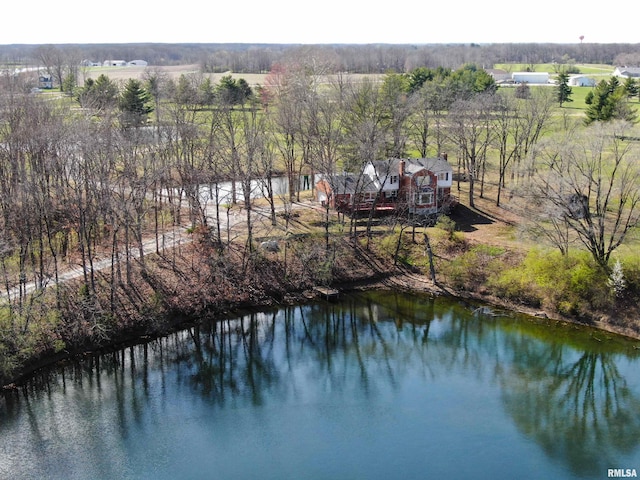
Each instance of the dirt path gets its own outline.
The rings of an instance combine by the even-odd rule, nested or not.
[[[456,224],[459,231],[463,232],[466,239],[474,243],[504,246],[516,250],[520,250],[528,247],[528,243],[518,236],[518,226],[524,222],[522,218],[509,209],[508,198],[503,201],[501,206],[497,206],[495,200],[495,188],[486,185],[484,198],[475,197],[474,202],[475,208],[469,207],[468,196],[468,184],[461,183],[461,190],[458,192],[455,184],[452,190],[460,199],[460,203],[451,215]]]
[[[25,297],[63,283],[81,278],[92,269],[95,273],[112,267],[114,260],[110,254],[99,256],[93,259],[92,265],[85,268],[79,261],[66,263],[59,265],[57,284],[55,278],[51,277],[45,278],[41,282],[31,281],[0,292],[0,300],[9,300],[21,297]],[[153,232],[146,235],[142,243],[142,255],[150,255],[186,245],[192,242],[193,237],[189,232],[190,224],[185,224],[170,227],[156,236]],[[246,211],[236,206],[227,218],[227,213],[221,213],[220,221],[226,233],[227,228],[233,231],[237,231],[246,225]],[[253,221],[257,223],[270,221],[268,208],[256,206],[252,211]],[[140,246],[130,246],[128,254],[126,249],[118,252],[117,259],[138,259],[141,255]],[[215,206],[208,206],[206,212],[210,225],[214,225],[216,221]],[[304,205],[296,203],[295,208],[303,211]]]

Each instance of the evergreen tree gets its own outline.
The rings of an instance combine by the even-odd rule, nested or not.
[[[135,79],[129,79],[126,84],[120,98],[119,106],[122,113],[122,121],[124,126],[140,126],[146,122],[148,114],[153,111],[153,107],[150,105],[151,97],[150,93],[144,89],[140,81]]]
[[[612,77],[610,81],[603,80],[596,86],[594,90],[590,91],[585,98],[585,102],[588,106],[586,114],[585,124],[589,124],[598,121],[609,121],[615,119],[624,120],[634,122],[636,118],[636,114],[629,104],[626,90],[616,77]]]
[[[420,90],[427,82],[437,82],[442,83],[444,79],[452,74],[451,70],[441,66],[434,69],[432,69],[425,67],[418,67],[408,73],[404,74],[408,79],[410,93],[414,93]]]
[[[627,77],[623,86],[626,95],[630,100],[634,97],[639,96],[640,91],[640,87],[636,81],[632,77]]]
[[[209,106],[214,104],[215,96],[215,89],[213,83],[209,77],[206,77],[198,87],[198,104],[204,106]]]
[[[219,99],[223,104],[230,105],[240,105],[245,103],[253,94],[251,88],[243,78],[236,80],[230,75],[222,77],[216,89],[216,93]]]
[[[75,89],[77,85],[76,84],[76,79],[74,75],[72,74],[68,74],[64,79],[62,84],[61,89],[67,96],[72,96]]]
[[[198,103],[198,93],[196,88],[190,78],[183,74],[179,77],[178,81],[173,90],[173,98],[176,103],[182,106],[190,106]]]
[[[426,67],[419,67],[406,74],[408,79],[409,89],[411,93],[415,92],[421,89],[424,84],[428,81],[432,81],[434,77],[433,71]]]
[[[243,78],[239,78],[237,81],[237,87],[240,93],[241,104],[250,99],[253,95],[253,91],[247,81]]]
[[[100,112],[110,108],[116,106],[118,97],[118,86],[102,73],[95,81],[90,78],[86,80],[83,88],[79,89],[76,98],[83,108],[90,108]]]
[[[571,99],[572,91],[571,87],[568,84],[569,80],[569,76],[567,72],[563,72],[558,75],[556,83],[557,87],[556,88],[557,99],[561,108],[564,102],[572,102],[573,100]]]
[[[495,93],[497,90],[497,86],[493,78],[485,70],[478,67],[474,64],[466,64],[446,77],[445,82],[456,98],[463,99],[468,99],[479,93]]]

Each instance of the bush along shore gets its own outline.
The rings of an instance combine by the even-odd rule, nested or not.
[[[125,274],[109,270],[98,272],[93,290],[80,281],[68,281],[47,289],[44,294],[35,295],[21,316],[5,311],[0,349],[0,383],[9,391],[23,383],[38,369],[57,361],[115,349],[169,333],[205,318],[223,317],[241,309],[300,303],[314,296],[314,286],[332,286],[340,289],[391,288],[451,295],[464,299],[487,302],[519,312],[579,323],[640,340],[640,323],[637,310],[640,288],[640,265],[630,266],[617,286],[609,273],[602,272],[583,255],[562,256],[534,249],[524,253],[497,246],[469,242],[458,232],[447,228],[446,222],[434,228],[417,230],[394,228],[369,236],[358,236],[309,234],[278,241],[276,251],[232,243],[223,247],[212,241],[208,231],[193,231],[193,242],[160,254],[150,255],[132,265]]]

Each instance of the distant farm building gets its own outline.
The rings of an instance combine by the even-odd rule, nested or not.
[[[128,66],[141,66],[145,67],[148,66],[148,62],[144,60],[135,60],[128,62]]]
[[[503,83],[511,81],[512,78],[510,73],[504,70],[500,69],[486,69],[486,72],[493,78],[496,83]]]
[[[513,82],[517,83],[540,84],[545,84],[549,83],[549,72],[514,72],[512,75]]]
[[[627,78],[640,78],[640,67],[628,67],[616,67],[613,73],[613,76]]]
[[[127,65],[127,62],[123,60],[106,60],[103,62],[103,66],[107,67],[111,66],[112,67],[122,67]]]
[[[569,78],[568,85],[573,86],[583,86],[592,87],[596,85],[596,80],[593,78],[581,75],[576,75]]]

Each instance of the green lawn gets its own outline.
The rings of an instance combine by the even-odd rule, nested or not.
[[[587,106],[585,102],[585,98],[588,93],[594,89],[591,87],[576,87],[572,87],[571,102],[563,104],[563,108],[571,109],[576,110],[586,110]],[[631,107],[635,109],[640,118],[640,104],[637,98],[633,98],[630,102]]]
[[[582,87],[572,86],[571,102],[564,103],[561,109],[571,110],[575,113],[580,113],[580,111],[586,111],[587,107],[585,100],[588,93],[593,90],[593,87]],[[640,117],[640,103],[636,97],[629,104],[635,109],[638,114],[639,119]],[[532,85],[531,88],[554,88],[547,86],[537,86]]]
[[[574,86],[570,88],[572,92],[570,99],[573,101],[563,104],[563,108],[568,108],[578,110],[586,110],[587,106],[585,102],[585,98],[589,92],[594,89],[591,87],[578,87]]]
[[[581,74],[592,75],[602,75],[607,76],[612,74],[614,69],[613,65],[597,64],[575,64],[574,66],[578,68]],[[532,65],[526,64],[495,64],[495,69],[501,69],[512,72],[517,72],[526,71]],[[548,72],[553,75],[562,65],[548,63],[546,64],[534,64],[533,67],[535,72]]]

